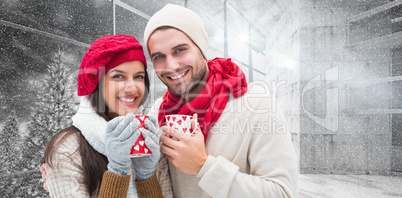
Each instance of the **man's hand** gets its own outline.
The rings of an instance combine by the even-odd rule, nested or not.
[[[46,172],[45,168],[46,164],[44,164],[46,163],[42,164],[40,168],[40,172],[42,173],[42,179],[44,182],[43,187],[47,192],[48,190],[48,189],[46,181]]]
[[[187,174],[193,175],[197,175],[201,169],[205,162],[208,156],[205,150],[204,136],[200,128],[195,129],[197,120],[197,114],[193,114],[194,120],[192,124],[192,129],[196,131],[194,136],[189,135],[170,127],[164,126],[160,129],[165,133],[177,139],[177,141],[164,135],[161,136],[160,139],[163,144],[160,146],[161,152],[165,154],[168,160],[177,168],[183,172]]]

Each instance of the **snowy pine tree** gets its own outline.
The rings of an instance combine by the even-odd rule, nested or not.
[[[0,195],[3,197],[12,197],[15,191],[15,186],[12,185],[14,173],[18,172],[18,168],[20,159],[20,145],[21,147],[20,137],[16,115],[15,111],[12,111],[7,118],[4,126],[0,134],[0,165],[2,172],[1,176],[4,177],[1,181]]]
[[[25,146],[23,150],[22,164],[26,173],[32,172],[39,173],[39,168],[42,163],[45,148],[48,142],[54,134],[72,124],[71,118],[75,111],[76,104],[74,100],[74,93],[72,87],[73,80],[69,76],[67,68],[63,66],[62,53],[59,52],[55,54],[54,63],[48,66],[48,72],[41,83],[41,89],[38,90],[36,102],[31,112],[30,121],[28,125],[28,135],[24,142]],[[23,183],[22,187],[25,194],[28,193],[29,197],[40,197],[47,193],[43,189],[40,181],[41,177],[40,174],[33,174],[29,175],[26,175],[22,182]]]
[[[36,168],[40,165],[44,150],[47,143],[54,134],[64,128],[71,125],[71,118],[75,111],[72,87],[72,81],[69,77],[67,69],[62,65],[62,52],[55,53],[54,63],[48,66],[48,73],[42,82],[42,89],[38,91],[38,98],[36,104],[32,109],[32,113],[28,127],[28,132],[29,134],[25,142],[27,147],[24,151],[24,157],[30,168]]]
[[[16,162],[20,156],[18,152],[19,150],[20,143],[19,142],[19,131],[15,111],[12,111],[6,120],[3,129],[1,130],[0,139],[0,167],[2,168],[3,172],[7,174],[11,172],[15,168]]]

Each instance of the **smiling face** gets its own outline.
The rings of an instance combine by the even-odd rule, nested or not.
[[[129,62],[126,62],[119,65],[110,70],[104,77],[103,82],[103,86],[104,90],[102,95],[106,105],[109,109],[108,117],[112,118],[119,115],[121,116],[125,115],[130,112],[134,113],[136,112],[144,97],[145,89],[145,76],[146,74],[144,64],[140,61],[133,61]]]
[[[208,76],[209,71],[207,66],[207,62],[204,58],[199,49],[186,34],[174,28],[156,30],[150,37],[148,43],[149,54],[153,63],[156,73],[160,79],[169,89],[173,94],[185,96],[201,93],[205,86],[205,82]]]

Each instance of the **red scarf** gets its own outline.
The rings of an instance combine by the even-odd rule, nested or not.
[[[208,65],[210,73],[206,82],[206,86],[202,92],[192,101],[187,104],[181,96],[177,96],[173,94],[168,90],[163,97],[163,101],[160,107],[158,117],[159,125],[161,126],[165,124],[165,115],[176,114],[189,115],[198,114],[198,121],[206,141],[210,127],[218,120],[228,101],[230,92],[236,98],[246,93],[248,89],[246,78],[239,66],[232,62],[231,59],[215,58],[215,59],[208,61]]]

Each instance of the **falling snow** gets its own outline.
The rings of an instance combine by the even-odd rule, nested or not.
[[[116,7],[116,17],[113,16],[113,4],[111,0],[67,1],[56,0],[34,1],[2,0],[0,7],[0,132],[13,130],[19,144],[31,137],[28,129],[33,110],[43,98],[40,91],[43,87],[43,81],[50,75],[48,67],[54,60],[54,52],[63,52],[63,64],[72,84],[76,83],[75,77],[85,51],[94,40],[102,36],[112,34],[126,34],[134,36],[143,44],[143,33],[149,17],[168,3],[185,5],[200,14],[206,22],[210,38],[209,58],[222,57],[225,53],[241,66],[249,81],[269,83],[284,82],[277,90],[277,98],[285,114],[299,161],[300,173],[300,197],[402,197],[402,116],[402,40],[402,5],[400,1],[376,0],[358,1],[348,0],[318,1],[314,0],[296,1],[291,0],[275,1],[252,0],[246,1],[228,0],[228,49],[225,48],[224,33],[223,1],[215,0],[202,1],[198,0],[141,1],[121,0]],[[0,197],[41,197],[46,194],[40,182],[39,166],[11,171],[2,166],[3,178],[0,183]],[[154,74],[150,62],[151,93],[149,105],[167,90]],[[30,174],[32,181],[24,181],[29,188],[20,186],[19,181]],[[19,126],[9,127],[7,123],[15,123]],[[18,156],[18,149],[13,151]],[[1,160],[7,159],[4,154]]]

